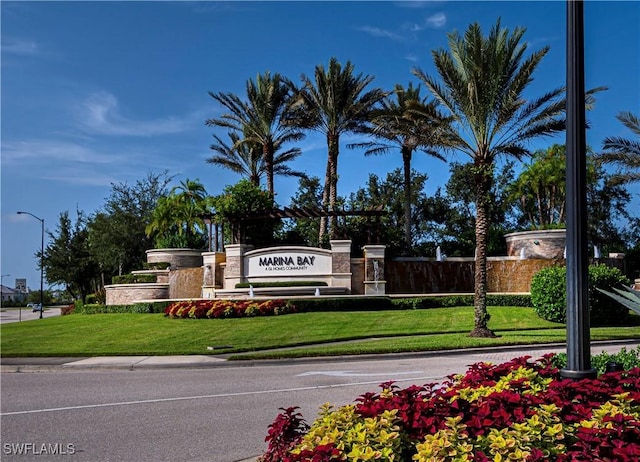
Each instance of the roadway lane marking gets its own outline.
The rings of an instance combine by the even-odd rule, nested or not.
[[[338,377],[365,377],[386,376],[390,374],[386,373],[360,373],[352,371],[310,371],[303,373],[295,375],[299,377],[319,375]],[[391,373],[394,375],[417,374],[423,373],[423,371],[408,371],[406,372],[397,372]]]
[[[0,413],[0,417],[31,414],[89,409],[124,406],[193,400],[240,396],[271,394],[324,389],[338,388],[365,385],[379,385],[380,381],[366,381],[353,383],[310,386],[305,387],[289,388],[270,390],[264,390],[249,392],[226,393],[206,395],[181,397],[131,401],[109,403],[52,408],[9,412]],[[401,378],[394,380],[395,382],[416,381],[428,381],[441,380],[445,377],[424,376],[426,377]]]

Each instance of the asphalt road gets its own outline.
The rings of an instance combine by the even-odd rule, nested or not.
[[[89,369],[85,370],[54,368],[38,372],[2,373],[1,395],[2,451],[0,458],[4,461],[65,460],[98,462],[107,461],[180,461],[233,462],[255,457],[264,451],[268,426],[282,407],[299,406],[308,423],[312,421],[320,405],[328,401],[336,405],[349,403],[362,393],[376,390],[379,383],[394,379],[400,386],[438,382],[448,374],[465,372],[467,365],[480,361],[501,362],[523,354],[539,357],[550,349],[538,349],[534,351],[512,350],[488,350],[462,354],[428,354],[417,356],[390,356],[353,360],[339,359],[263,364],[248,364],[201,368],[137,369]],[[596,346],[593,351],[619,351],[619,346]],[[19,450],[28,454],[16,455]]]
[[[19,308],[9,307],[11,308],[2,308],[0,311],[0,324],[25,321],[30,321],[39,319],[40,314],[39,311],[35,312],[30,308],[25,307]],[[60,315],[60,307],[45,307],[43,314],[43,318],[47,318]]]

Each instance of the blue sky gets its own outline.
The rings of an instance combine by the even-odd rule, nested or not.
[[[564,1],[510,2],[461,2],[457,1],[369,2],[126,2],[21,2],[1,1],[1,140],[1,271],[5,285],[13,286],[14,278],[27,278],[30,288],[39,289],[39,274],[34,256],[40,245],[40,225],[34,218],[14,213],[24,209],[44,219],[47,230],[55,230],[60,212],[68,210],[74,219],[76,208],[90,214],[100,209],[114,182],[134,183],[149,171],[160,172],[167,169],[176,181],[199,178],[212,196],[240,177],[205,163],[214,131],[204,125],[205,119],[221,115],[222,110],[207,93],[211,91],[243,94],[246,80],[266,71],[278,72],[299,83],[301,73],[312,77],[316,64],[326,65],[333,55],[343,62],[351,60],[357,72],[376,76],[373,85],[389,90],[397,83],[417,82],[410,70],[415,67],[435,75],[430,50],[446,47],[447,31],[464,31],[471,22],[479,22],[486,33],[500,16],[505,28],[526,27],[525,39],[533,51],[547,45],[552,47],[539,69],[528,93],[533,97],[564,84],[566,5]],[[609,86],[609,91],[599,94],[595,109],[588,116],[593,128],[587,133],[588,144],[598,150],[605,135],[631,136],[614,117],[623,109],[640,115],[640,2],[587,1],[585,5],[586,87]],[[338,193],[344,196],[364,185],[370,172],[382,176],[401,165],[399,154],[365,158],[361,152],[343,147],[355,138],[343,137],[340,157]],[[322,136],[310,135],[298,144],[304,154],[292,167],[323,178],[326,148]],[[413,167],[428,174],[427,190],[432,192],[449,178],[447,164],[416,154]],[[285,206],[297,189],[297,180],[276,178],[277,201]],[[531,145],[534,149],[564,142],[563,136]],[[632,189],[639,205],[640,186]]]

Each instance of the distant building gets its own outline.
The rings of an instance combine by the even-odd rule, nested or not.
[[[9,287],[4,285],[0,285],[0,290],[2,303],[9,302],[23,302],[27,299],[28,292]]]

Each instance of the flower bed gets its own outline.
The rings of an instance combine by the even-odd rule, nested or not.
[[[603,374],[595,379],[570,380],[561,378],[553,360],[555,355],[547,355],[534,362],[523,356],[499,365],[480,363],[471,366],[464,375],[451,376],[443,384],[429,384],[401,389],[391,382],[382,384],[380,392],[363,394],[354,403],[334,410],[329,404],[322,407],[318,418],[308,427],[294,406],[284,410],[270,426],[267,438],[268,450],[259,460],[263,462],[380,461],[471,461],[480,462],[513,460],[524,461],[640,461],[640,368]]]
[[[173,318],[213,319],[278,315],[296,312],[296,308],[292,303],[282,300],[250,301],[217,300],[193,300],[187,301],[174,302],[167,307],[164,312],[166,316]]]

